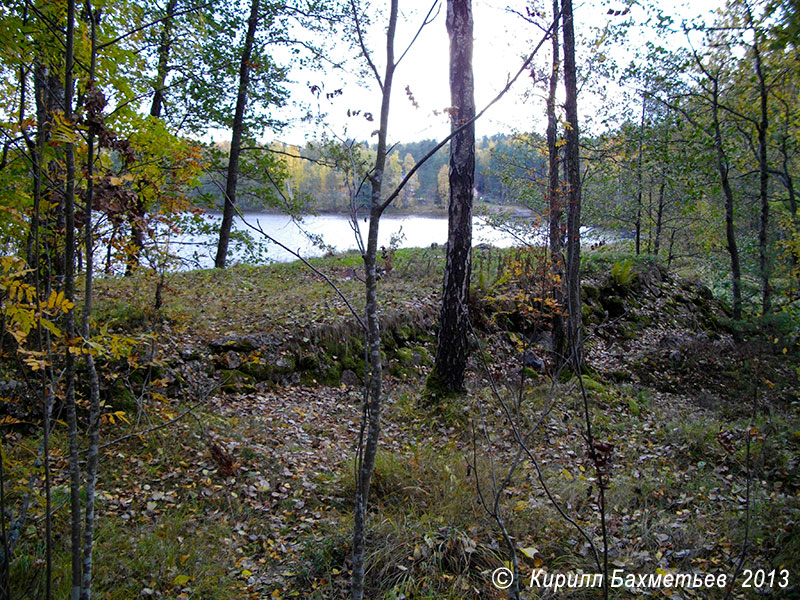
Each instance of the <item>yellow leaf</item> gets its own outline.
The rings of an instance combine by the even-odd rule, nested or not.
[[[173,580],[173,585],[176,586],[183,586],[187,584],[190,580],[190,577],[185,575],[176,575],[176,576]]]
[[[533,560],[538,551],[535,547],[527,547],[525,548],[519,549],[521,553],[528,558],[532,559]]]
[[[243,571],[242,569],[241,576],[245,578],[246,578],[252,575],[252,573],[250,570],[246,569],[245,569]]]

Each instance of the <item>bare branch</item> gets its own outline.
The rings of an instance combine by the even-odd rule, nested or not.
[[[363,55],[374,75],[381,90],[383,91],[384,83],[376,67],[366,46],[361,28],[361,25],[356,5],[355,4],[355,0],[350,0],[350,3],[359,44]]]
[[[234,205],[235,212],[246,226],[259,233],[268,240],[277,245],[298,259],[307,267],[324,280],[337,294],[342,300],[360,325],[362,329],[366,330],[366,327],[361,317],[344,294],[327,275],[315,267],[305,258],[296,251],[290,248],[265,232],[258,222],[254,225],[246,220],[238,208]]]
[[[455,136],[478,120],[509,91],[512,86],[527,69],[538,51],[547,39],[549,39],[551,32],[558,22],[558,18],[553,21],[542,38],[521,66],[517,72],[506,84],[498,94],[478,113],[473,117],[454,130],[425,155],[412,167],[390,195],[381,204],[379,208],[379,212],[383,212],[396,198],[400,193],[406,184],[422,165]]]
[[[401,54],[395,63],[395,67],[399,65],[405,56],[414,44],[424,28],[434,20],[438,16],[441,6],[438,0],[434,0],[434,1],[427,13],[425,18],[418,29],[416,33],[406,48]],[[435,9],[435,14],[433,14]]]

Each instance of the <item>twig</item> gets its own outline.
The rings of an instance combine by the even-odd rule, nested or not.
[[[749,539],[751,515],[751,489],[752,485],[751,452],[752,430],[754,426],[758,407],[758,378],[754,378],[755,384],[755,388],[753,396],[753,407],[748,426],[746,437],[746,471],[747,475],[746,482],[745,509],[745,524],[744,539],[742,545],[742,549],[735,569],[730,581],[730,585],[723,600],[727,600],[731,597],[734,587],[734,582],[742,570],[746,556],[749,544]]]
[[[245,220],[239,209],[234,204],[234,210],[246,226],[252,229],[294,256],[321,278],[325,280],[339,296],[358,322],[362,329],[366,331],[366,327],[361,317],[353,307],[347,298],[329,277],[311,264],[301,255],[265,232],[258,222],[254,225]]]
[[[178,421],[199,407],[200,401],[175,417],[161,424],[139,431],[124,435],[111,441],[98,446],[98,450],[101,450],[128,439],[142,436],[167,427]],[[88,450],[82,450],[81,454],[85,453]]]
[[[531,461],[537,473],[537,477],[544,492],[553,506],[566,521],[571,524],[588,543],[593,552],[596,564],[599,569],[603,568],[598,551],[591,537],[576,521],[565,512],[553,495],[544,479],[540,466],[535,456],[530,450],[513,419],[509,408],[499,393],[496,384],[488,368],[482,344],[473,327],[469,317],[466,321],[473,336],[478,344],[483,368],[489,377],[492,393],[499,402],[511,426],[513,435],[520,446]]]

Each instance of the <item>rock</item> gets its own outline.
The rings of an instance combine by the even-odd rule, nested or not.
[[[669,352],[669,359],[673,366],[679,367],[683,362],[683,353],[679,350],[676,349]]]
[[[252,377],[257,381],[267,381],[280,382],[294,372],[296,364],[294,358],[290,355],[275,353],[269,353],[255,355],[252,360],[244,360],[239,368],[244,373]]]
[[[685,341],[683,337],[675,333],[669,332],[662,336],[658,343],[658,347],[665,349],[679,349],[685,345]]]
[[[356,388],[362,385],[360,378],[355,374],[356,373],[348,368],[341,373],[340,378],[340,385]]]
[[[229,369],[239,369],[243,362],[242,357],[238,352],[228,351],[222,357],[224,365]]]
[[[417,346],[413,348],[413,358],[414,366],[418,366],[422,365],[429,366],[433,363],[430,355],[427,350],[424,346]]]
[[[255,382],[253,377],[241,371],[233,369],[227,369],[220,372],[221,380],[221,389],[226,392],[235,392],[248,391],[252,389]]]
[[[250,334],[246,335],[231,335],[211,341],[208,345],[215,352],[219,353],[227,351],[251,352],[257,349],[278,345],[280,342],[265,334]]]
[[[201,347],[195,346],[188,346],[190,347],[185,347],[180,350],[180,355],[183,360],[188,361],[201,360],[203,357],[203,351]]]
[[[10,394],[16,391],[22,391],[25,387],[25,383],[20,381],[10,380],[0,381],[0,394]]]
[[[526,351],[523,355],[522,362],[523,366],[530,368],[540,373],[545,371],[545,363],[540,359],[531,351]]]
[[[532,341],[535,344],[541,347],[545,352],[551,352],[553,348],[552,341],[552,336],[550,332],[546,331],[540,331],[534,338]]]
[[[605,311],[607,311],[610,318],[617,318],[622,316],[626,313],[625,302],[621,297],[614,295],[604,295],[600,297],[600,301]]]
[[[600,292],[597,286],[585,282],[582,286],[582,295],[584,300],[591,299],[596,299],[600,296]]]

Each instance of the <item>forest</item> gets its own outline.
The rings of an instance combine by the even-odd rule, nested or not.
[[[0,14],[0,599],[265,598],[384,600],[711,598],[800,598],[800,223],[797,174],[800,166],[800,11],[795,0],[726,0],[699,8],[647,0],[594,3],[522,1],[210,0],[6,0]],[[356,250],[335,253],[323,234],[306,234],[327,252],[312,259],[244,212],[285,213],[301,228],[308,215],[330,214],[348,220]],[[380,243],[382,216],[431,216],[447,222],[447,242],[406,248],[401,235]],[[476,216],[514,239],[511,248],[476,242],[472,232]],[[179,249],[198,231],[215,267],[199,269]],[[447,92],[429,102],[435,58],[447,65]],[[281,263],[257,259],[264,245],[279,246],[295,260]]]
[[[285,170],[280,193],[272,181],[254,174],[244,185],[240,206],[253,210],[287,210],[299,213],[349,213],[351,198],[346,184],[337,172],[335,164],[326,160],[321,144],[310,143],[304,147],[274,142],[267,146],[284,156],[282,166]],[[523,205],[512,184],[519,178],[521,165],[533,168],[532,158],[526,154],[526,141],[504,134],[498,134],[477,140],[475,145],[476,161],[475,188],[477,196],[487,204],[502,206]],[[449,197],[448,166],[448,147],[444,146],[421,165],[404,186],[402,192],[392,207],[393,211],[407,214],[446,214]],[[389,186],[395,187],[427,152],[437,145],[437,140],[424,140],[408,143],[397,142],[388,158],[384,177]],[[224,195],[210,177],[201,178],[195,201],[197,207],[220,211],[224,203]],[[368,201],[368,196],[363,189],[357,204],[363,207]],[[375,152],[375,145],[365,147],[365,152]],[[544,170],[546,161],[539,158],[540,168]],[[527,176],[538,177],[535,171]]]

